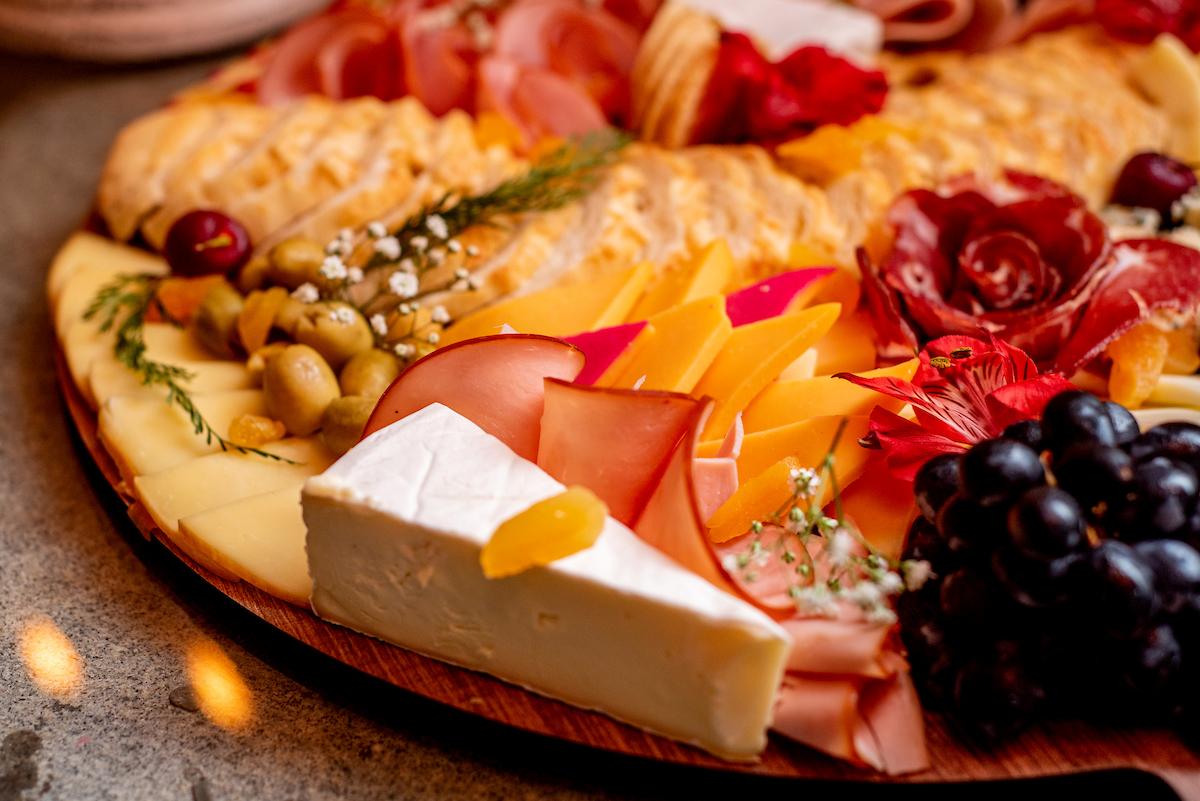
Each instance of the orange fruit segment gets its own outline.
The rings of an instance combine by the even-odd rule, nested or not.
[[[746,533],[754,520],[766,521],[793,495],[794,487],[791,477],[791,470],[805,467],[796,457],[786,457],[746,483],[716,511],[708,522],[710,540],[717,543],[724,542]]]
[[[1129,408],[1137,408],[1148,398],[1162,375],[1169,351],[1168,335],[1150,323],[1143,323],[1132,328],[1108,346],[1107,353],[1113,362],[1109,378],[1108,390],[1111,399]]]
[[[563,492],[538,502],[500,524],[480,553],[480,562],[485,578],[494,579],[515,575],[536,566],[543,566],[588,548],[594,544],[602,532],[607,516],[607,507],[593,492],[582,486],[571,486]]]

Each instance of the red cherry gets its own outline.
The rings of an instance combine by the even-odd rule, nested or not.
[[[1197,177],[1191,167],[1171,157],[1155,152],[1141,152],[1130,158],[1123,167],[1114,187],[1112,202],[1120,205],[1154,209],[1159,213],[1165,224],[1170,222],[1172,204],[1198,184]]]
[[[224,213],[212,210],[196,210],[185,214],[176,220],[168,231],[163,251],[172,272],[185,276],[199,276],[213,274],[230,274],[245,264],[251,253],[250,236],[242,224]]]

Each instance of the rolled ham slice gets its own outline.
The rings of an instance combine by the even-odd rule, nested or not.
[[[885,40],[889,42],[912,43],[931,43],[946,40],[963,31],[970,22],[975,11],[975,0],[851,0],[855,6],[874,14],[883,21]]]

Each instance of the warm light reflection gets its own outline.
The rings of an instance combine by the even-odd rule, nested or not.
[[[188,678],[202,713],[217,726],[227,730],[234,731],[244,728],[252,719],[253,709],[251,692],[232,661],[217,644],[209,640],[197,640],[188,646],[186,655]]]
[[[25,622],[19,635],[19,650],[21,659],[30,678],[40,691],[61,700],[73,699],[79,692],[82,685],[83,662],[70,639],[48,618],[40,617]]]

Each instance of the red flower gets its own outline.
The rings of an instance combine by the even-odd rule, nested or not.
[[[1188,25],[1188,17],[1193,15],[1192,3],[1181,0],[1096,0],[1095,19],[1110,36],[1119,40],[1139,44],[1148,44],[1161,33],[1180,35]]]
[[[1110,243],[1106,228],[1081,199],[1056,182],[1010,171],[1001,182],[985,185],[963,178],[936,192],[916,189],[901,196],[887,214],[896,234],[890,254],[876,267],[860,253],[866,298],[885,355],[908,353],[925,341],[949,334],[992,334],[1027,352],[1040,366],[1069,374],[1102,351],[1107,343],[1158,309],[1193,310],[1200,304],[1200,252],[1158,239]]]
[[[887,82],[882,72],[864,70],[820,47],[801,47],[775,65],[767,60],[745,34],[723,31],[716,62],[702,101],[692,135],[693,142],[746,142],[775,143],[806,134],[824,124],[848,125],[863,116],[880,111],[887,92]]]
[[[965,336],[947,336],[931,341],[920,354],[921,364],[911,382],[893,378],[865,378],[844,372],[835,376],[911,404],[916,418],[914,422],[877,407],[871,415],[871,433],[884,452],[889,468],[897,476],[910,481],[923,463],[937,454],[964,450],[973,443],[999,435],[1011,423],[1039,416],[1049,399],[1072,386],[1061,374],[1040,372],[1028,354],[992,336],[988,341]]]

